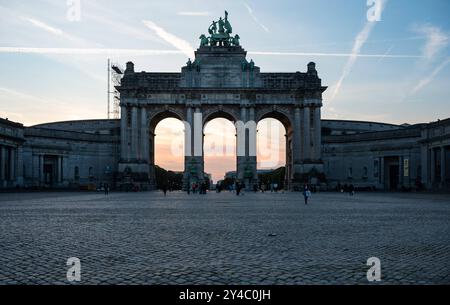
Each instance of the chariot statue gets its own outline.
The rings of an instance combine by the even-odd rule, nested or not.
[[[231,36],[232,32],[232,27],[228,19],[228,13],[229,12],[225,11],[225,18],[220,17],[218,21],[212,21],[212,22],[208,29],[209,37],[207,37],[203,34],[199,37],[200,41],[200,47],[207,46],[239,46],[239,39],[240,39],[239,35]]]

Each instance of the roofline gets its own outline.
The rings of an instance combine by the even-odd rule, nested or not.
[[[8,125],[17,127],[22,128],[23,128],[23,124],[9,120],[10,119],[0,118],[0,123],[4,123]]]
[[[104,121],[120,121],[120,119],[81,119],[79,120],[75,120],[59,121],[44,123],[42,123],[34,125],[26,126],[29,127],[39,127],[43,125],[56,124],[66,123],[81,122],[85,122]]]
[[[341,122],[360,123],[366,123],[384,125],[388,125],[397,127],[401,128],[405,128],[406,127],[399,124],[388,123],[372,121],[353,120],[349,120],[331,119],[323,119],[322,117],[321,121],[337,122]],[[411,124],[411,126],[415,125],[417,124]],[[423,123],[418,123],[421,124]]]

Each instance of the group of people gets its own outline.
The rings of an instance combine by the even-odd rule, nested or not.
[[[240,194],[244,195],[244,192],[246,187],[245,183],[237,181],[235,183],[236,195],[239,196]]]
[[[197,192],[200,194],[206,194],[207,190],[207,184],[204,182],[199,183],[201,184],[196,183],[192,183],[190,187],[188,187],[187,192],[189,195],[192,190],[193,195],[194,194],[198,193]]]
[[[352,196],[355,194],[355,186],[352,184],[348,185],[346,184],[342,185],[339,183],[338,182],[337,189],[340,193],[348,192],[349,195]]]

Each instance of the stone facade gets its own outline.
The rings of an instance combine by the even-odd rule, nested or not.
[[[333,189],[339,184],[351,184],[361,188],[374,188],[380,190],[399,190],[420,187],[430,190],[450,190],[450,119],[430,123],[404,126],[381,123],[334,120],[322,120],[322,136],[321,153],[326,184],[322,185],[328,189]],[[95,187],[105,183],[120,186],[123,178],[119,168],[121,157],[120,146],[120,120],[88,120],[50,123],[28,127],[0,118],[0,188],[64,188]],[[152,130],[157,126],[152,123]]]
[[[52,188],[71,187],[76,188],[80,187],[93,188],[103,183],[113,184],[114,175],[117,171],[120,130],[118,120],[88,120],[84,121],[73,121],[44,124],[26,128],[24,132],[26,140],[23,146],[23,186],[31,188]]]
[[[242,155],[238,151],[237,164],[237,178],[249,186],[257,182],[256,155],[249,152],[256,151],[256,124],[261,120],[267,118],[277,118],[284,126],[287,132],[287,185],[293,185],[296,176],[304,174],[314,169],[322,172],[321,148],[321,118],[322,94],[327,88],[322,86],[314,63],[308,63],[307,72],[281,73],[262,73],[253,62],[246,59],[246,51],[240,46],[202,46],[195,53],[195,60],[181,69],[181,73],[169,73],[135,72],[133,63],[128,62],[121,85],[118,89],[121,94],[121,154],[119,168],[122,176],[150,187],[154,187],[154,129],[160,120],[170,117],[174,117],[183,121],[191,133],[186,135],[186,151],[184,177],[186,186],[193,182],[203,182],[204,162],[202,153],[203,137],[199,139],[195,137],[199,127],[203,133],[203,128],[208,121],[220,117],[228,119],[236,124],[243,124],[248,131],[241,137],[238,131],[237,143],[242,145]],[[195,123],[197,117],[201,117],[201,122]]]
[[[23,150],[23,144],[25,140],[24,135],[23,125],[18,123],[12,122],[6,119],[0,119],[0,188],[10,188],[23,185],[23,178],[22,167],[23,158],[22,154]]]
[[[324,169],[329,188],[335,187],[338,183],[342,184],[352,184],[357,187],[390,190],[413,189],[419,188],[434,189],[449,189],[450,155],[450,118],[442,121],[426,124],[419,124],[405,127],[399,126],[395,129],[391,129],[390,126],[373,126],[374,123],[366,122],[367,131],[362,126],[360,132],[349,131],[345,134],[340,134],[331,128],[323,131],[327,133],[331,132],[339,135],[327,135],[323,137],[322,151],[324,162]],[[379,128],[385,128],[385,130],[373,131],[372,127]],[[335,123],[338,130],[340,125]],[[359,125],[364,125],[362,121]]]

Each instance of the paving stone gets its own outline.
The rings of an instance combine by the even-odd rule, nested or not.
[[[251,193],[238,197],[230,193],[199,195],[189,195],[179,192],[168,193],[167,197],[157,192],[111,193],[108,197],[95,193],[40,193],[0,194],[0,284],[70,284],[66,279],[67,269],[66,262],[69,257],[78,257],[81,261],[81,284],[333,284],[369,284],[366,277],[368,258],[375,256],[381,260],[382,284],[450,284],[450,202],[445,194],[399,193],[358,193],[353,199],[341,193],[328,193],[312,194],[310,205],[304,206],[298,193]]]

